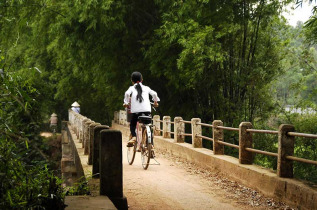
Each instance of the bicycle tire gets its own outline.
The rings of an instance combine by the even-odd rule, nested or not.
[[[135,143],[133,147],[128,147],[127,150],[127,158],[129,165],[132,165],[134,161],[136,153],[136,151],[137,143]]]
[[[150,162],[151,157],[152,145],[152,144],[148,142],[148,138],[147,129],[144,129],[142,137],[141,152],[141,158],[142,166],[144,170],[147,170],[148,167]]]

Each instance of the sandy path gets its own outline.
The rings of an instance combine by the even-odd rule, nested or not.
[[[124,193],[128,200],[129,209],[190,209],[246,209],[246,206],[241,205],[231,199],[228,199],[224,191],[219,186],[215,186],[210,182],[197,174],[191,173],[186,169],[174,164],[173,161],[168,160],[164,154],[157,153],[157,159],[160,163],[160,165],[150,165],[148,170],[143,170],[141,163],[141,158],[140,153],[137,153],[133,165],[129,165],[127,161],[125,142],[128,140],[124,138],[123,145]]]

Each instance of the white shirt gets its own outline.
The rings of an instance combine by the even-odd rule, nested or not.
[[[152,96],[154,101],[160,101],[160,99],[158,97],[156,92],[152,90],[147,86],[146,86],[141,83],[139,83],[142,89],[142,93],[143,101],[140,103],[136,98],[138,93],[135,87],[137,84],[136,82],[134,85],[129,87],[129,88],[125,93],[124,104],[129,104],[129,99],[131,94],[132,94],[131,99],[131,113],[147,112],[151,112],[151,107],[149,95],[151,95]]]

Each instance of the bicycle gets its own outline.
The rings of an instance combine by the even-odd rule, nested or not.
[[[127,150],[127,157],[129,165],[132,165],[134,161],[137,150],[141,152],[141,160],[143,169],[145,170],[149,167],[150,163],[150,159],[153,159],[159,164],[154,158],[155,158],[155,154],[153,146],[153,131],[152,118],[149,116],[140,116],[139,115],[138,120],[136,127],[136,138],[137,140],[133,147],[128,147]],[[130,137],[131,139],[131,135],[130,133]]]

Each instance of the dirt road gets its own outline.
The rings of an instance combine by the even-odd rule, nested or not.
[[[292,208],[285,204],[264,196],[255,190],[249,188],[227,178],[217,172],[200,168],[188,162],[181,158],[173,156],[162,151],[156,150],[156,158],[160,165],[150,165],[147,171],[143,169],[141,163],[141,154],[137,153],[133,165],[128,165],[126,147],[127,137],[123,136],[123,178],[124,194],[128,200],[129,209],[134,210],[153,210],[158,209],[162,210],[173,209],[188,209],[192,210],[199,209],[219,209],[223,210],[232,209],[278,209],[291,210]],[[151,163],[155,162],[151,159]]]
[[[161,165],[150,165],[148,170],[143,170],[141,163],[141,158],[140,153],[137,153],[135,161],[132,166],[128,164],[126,154],[126,147],[123,145],[123,157],[124,179],[124,193],[128,200],[129,209],[190,209],[246,209],[246,207],[227,197],[224,190],[205,179],[201,175],[190,173],[193,171],[184,168],[173,161],[166,159],[169,157],[161,153],[157,153],[157,160]],[[123,143],[125,146],[126,139]]]

